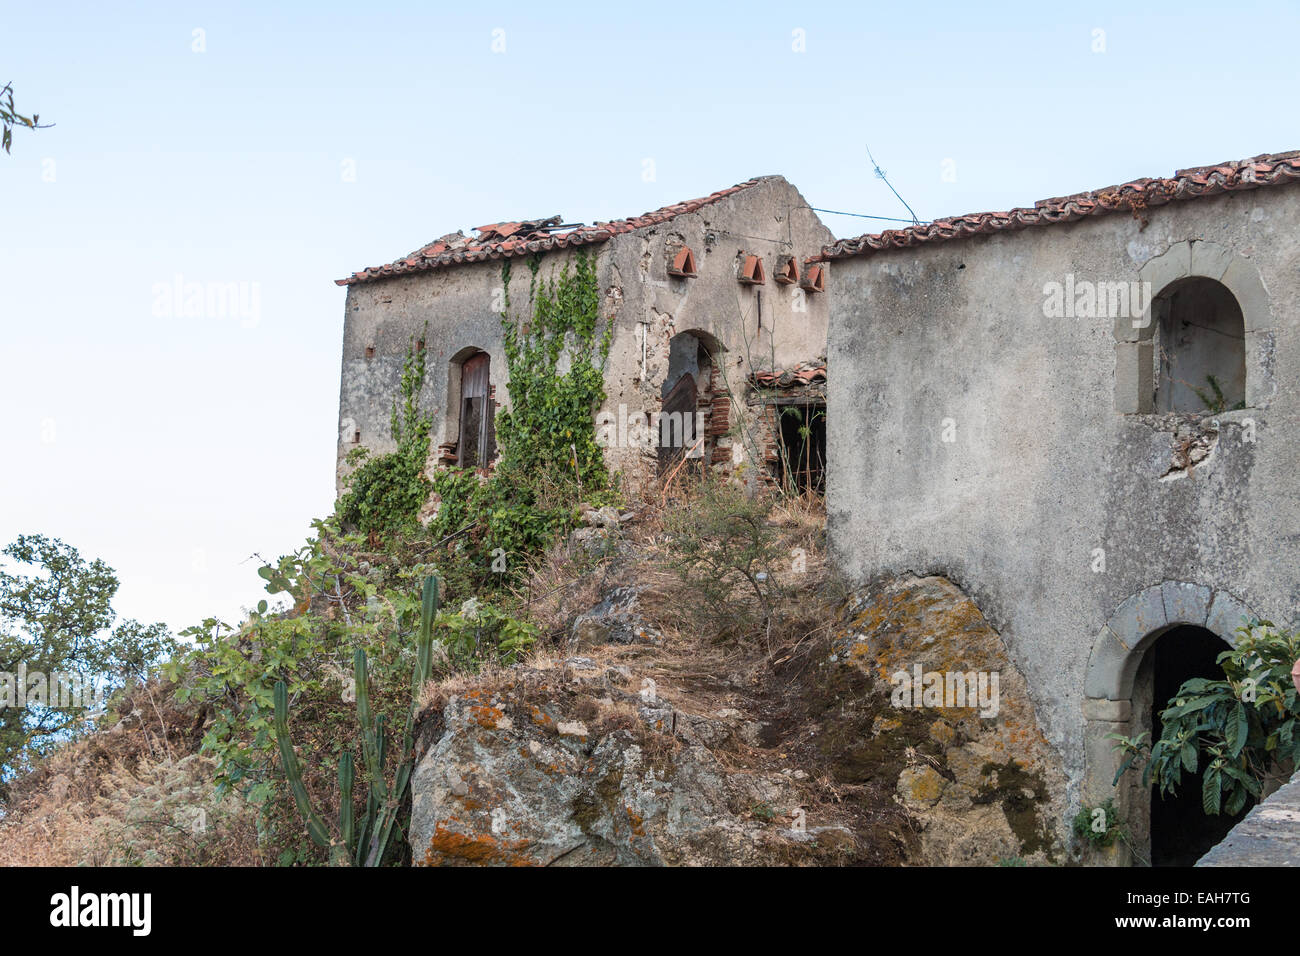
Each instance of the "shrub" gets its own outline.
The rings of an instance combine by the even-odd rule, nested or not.
[[[1126,755],[1115,780],[1131,767],[1144,763],[1143,786],[1157,785],[1162,795],[1176,792],[1184,772],[1195,773],[1203,765],[1202,806],[1206,815],[1237,814],[1251,797],[1260,797],[1264,778],[1281,766],[1294,766],[1300,759],[1300,733],[1297,728],[1300,706],[1290,672],[1300,652],[1300,634],[1279,628],[1267,621],[1251,621],[1239,628],[1237,645],[1219,655],[1218,662],[1225,672],[1223,681],[1195,678],[1185,682],[1161,713],[1162,735],[1149,749],[1142,734],[1135,738],[1109,735]]]
[[[1095,807],[1083,806],[1073,819],[1072,828],[1074,834],[1095,849],[1105,848],[1113,845],[1117,839],[1124,839],[1126,835],[1125,828],[1120,824],[1118,812],[1112,799],[1108,799],[1102,804]]]
[[[673,554],[668,564],[702,599],[694,609],[702,624],[727,638],[758,630],[770,637],[773,616],[784,593],[776,571],[789,557],[777,530],[768,523],[770,501],[747,496],[742,489],[707,474],[687,494],[669,504],[663,520]]]

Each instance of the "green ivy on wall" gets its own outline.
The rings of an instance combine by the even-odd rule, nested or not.
[[[548,280],[539,278],[539,259],[530,258],[529,317],[522,321],[510,318],[510,261],[503,266],[502,275],[506,295],[502,321],[511,406],[497,417],[501,471],[516,474],[563,471],[565,465],[585,487],[602,487],[608,480],[602,453],[595,440],[594,413],[604,399],[604,369],[611,343],[612,325],[599,335],[599,294],[594,257],[581,252]],[[567,371],[559,371],[561,356],[567,352],[569,360]]]
[[[604,399],[604,368],[610,348],[613,328],[601,324],[595,259],[581,251],[548,280],[539,277],[540,259],[530,259],[529,306],[525,317],[512,317],[509,261],[503,265],[502,278],[506,293],[501,316],[511,406],[495,417],[499,459],[493,474],[484,480],[467,471],[447,470],[435,474],[432,484],[442,503],[430,531],[435,542],[454,536],[453,546],[462,566],[450,571],[447,584],[455,590],[499,590],[519,581],[529,557],[540,553],[571,526],[580,501],[598,502],[608,495],[610,478],[595,438],[594,413]]]

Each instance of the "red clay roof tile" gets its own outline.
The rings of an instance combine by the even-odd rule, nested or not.
[[[442,237],[408,256],[385,265],[365,268],[335,283],[342,286],[473,262],[511,257],[603,242],[619,234],[666,222],[678,216],[692,212],[762,182],[761,176],[703,197],[673,204],[632,218],[575,227],[564,231],[556,231],[563,221],[559,215],[544,219],[490,224],[476,228],[478,236],[470,240],[459,232]]]
[[[752,383],[765,387],[790,387],[796,384],[807,385],[827,381],[826,366],[824,361],[798,364],[792,369],[777,371],[758,370],[752,373],[750,377]]]
[[[1086,217],[1121,212],[1140,214],[1142,210],[1172,202],[1300,181],[1300,150],[1176,171],[1172,178],[1145,178],[1115,186],[1036,202],[1032,208],[1018,208],[1005,212],[988,212],[941,219],[928,223],[840,240],[824,248],[814,260],[825,261],[993,233],[1073,221]]]

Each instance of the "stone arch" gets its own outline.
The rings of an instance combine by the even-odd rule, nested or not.
[[[1122,602],[1094,640],[1088,666],[1085,693],[1087,699],[1117,701],[1131,700],[1134,677],[1143,653],[1162,633],[1179,624],[1201,626],[1217,634],[1230,645],[1236,642],[1235,631],[1243,619],[1251,616],[1251,609],[1228,592],[1190,583],[1169,581],[1144,589]]]
[[[661,405],[657,421],[658,467],[662,473],[674,468],[683,457],[708,464],[712,450],[707,427],[711,417],[717,358],[725,349],[715,336],[701,329],[691,328],[678,331],[669,339],[669,354],[667,371],[660,385]]]
[[[1131,737],[1142,718],[1134,710],[1134,687],[1139,668],[1150,647],[1163,635],[1185,625],[1202,628],[1215,634],[1229,645],[1236,645],[1236,630],[1245,619],[1255,617],[1248,606],[1228,591],[1187,582],[1168,581],[1143,589],[1120,604],[1093,641],[1086,674],[1083,707],[1085,721],[1083,803],[1094,806],[1113,796],[1126,820],[1135,810],[1131,801],[1138,796],[1133,788],[1117,791],[1112,784],[1121,759],[1107,735],[1115,733]]]
[[[1245,402],[1248,407],[1263,406],[1275,390],[1269,356],[1273,325],[1270,296],[1257,267],[1249,259],[1220,244],[1203,240],[1186,240],[1173,245],[1165,253],[1146,262],[1137,273],[1145,306],[1137,319],[1128,314],[1117,315],[1114,325],[1116,356],[1116,410],[1122,413],[1150,413],[1154,411],[1154,373],[1155,361],[1153,341],[1165,292],[1190,279],[1209,279],[1224,286],[1240,306],[1245,337],[1246,367]]]

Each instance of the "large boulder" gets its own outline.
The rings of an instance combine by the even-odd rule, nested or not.
[[[709,747],[743,734],[743,722],[732,714],[685,715],[622,667],[604,667],[587,658],[573,658],[548,668],[519,666],[466,689],[437,695],[422,717],[422,735],[433,740],[413,774],[410,838],[414,863],[428,865],[724,865],[825,861],[854,840],[849,832],[834,827],[819,831],[752,811],[755,807],[798,808],[800,783],[781,773],[731,773]]]
[[[644,619],[640,609],[639,591],[636,587],[626,586],[613,589],[605,599],[588,611],[578,616],[573,623],[569,647],[574,651],[604,644],[659,644],[662,640],[662,634]]]

